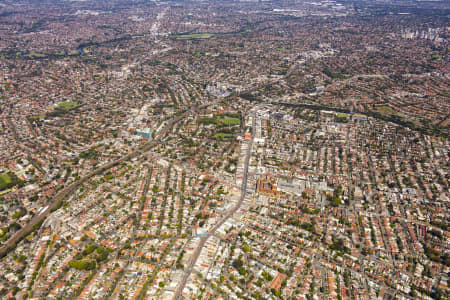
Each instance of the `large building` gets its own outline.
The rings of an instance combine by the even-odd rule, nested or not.
[[[275,195],[279,194],[279,190],[278,192],[277,187],[272,181],[272,180],[268,174],[266,174],[266,176],[262,179],[258,179],[257,182],[256,189],[258,193],[270,194]]]

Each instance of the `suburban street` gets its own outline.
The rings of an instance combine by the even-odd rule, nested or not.
[[[18,243],[21,239],[31,232],[35,226],[44,221],[49,214],[60,206],[65,198],[85,182],[94,176],[100,174],[114,166],[138,156],[159,144],[167,133],[175,123],[179,121],[192,111],[185,111],[184,113],[169,120],[159,134],[155,139],[144,144],[141,147],[126,155],[121,158],[108,163],[91,172],[87,175],[72,183],[68,186],[64,188],[56,194],[48,205],[46,209],[44,209],[33,217],[28,224],[19,230],[0,248],[0,256],[6,254],[8,250]],[[199,107],[195,109],[202,108]]]
[[[205,244],[210,237],[215,234],[216,230],[222,226],[235,212],[239,210],[245,198],[247,186],[248,169],[251,153],[251,149],[253,142],[256,128],[255,124],[256,120],[254,115],[253,117],[252,122],[252,135],[250,141],[249,139],[245,160],[243,177],[242,178],[241,193],[240,198],[238,202],[233,208],[229,210],[223,218],[210,230],[202,237],[200,242],[194,253],[189,265],[186,270],[182,280],[178,286],[175,294],[174,299],[182,299],[182,292],[185,286],[188,279],[191,274],[199,256]]]
[[[0,299],[158,299],[329,299],[368,300],[450,299],[450,167],[450,89],[450,66],[448,56],[450,1],[304,1],[45,1],[0,0],[0,270]]]

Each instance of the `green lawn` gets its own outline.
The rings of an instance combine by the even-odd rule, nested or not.
[[[67,111],[77,107],[80,105],[78,102],[72,101],[64,101],[66,102],[62,102],[54,106],[54,109],[65,111]]]
[[[343,113],[337,113],[337,117],[340,118],[346,118],[349,116],[347,114]]]
[[[25,57],[33,59],[34,58],[44,58],[48,56],[46,54],[31,52],[33,53],[25,54],[24,57]]]
[[[31,115],[27,117],[31,120],[35,120],[44,119],[45,117],[45,115],[43,114],[39,115]]]
[[[402,114],[396,111],[392,108],[391,107],[386,105],[387,106],[380,106],[376,107],[376,110],[382,114],[385,115],[397,115],[401,116]]]
[[[180,39],[208,39],[214,36],[214,34],[210,33],[195,33],[193,34],[185,34],[175,35],[175,38]]]
[[[199,119],[199,123],[204,124],[213,124],[219,127],[230,126],[240,125],[240,118],[222,116],[220,115],[215,115],[214,117],[210,118],[201,118]]]
[[[0,175],[0,190],[2,190],[8,187],[9,184],[11,184],[12,180],[9,174],[5,173],[1,174]]]
[[[232,134],[228,133],[216,133],[214,136],[215,139],[219,141],[221,141],[225,139],[233,137],[232,136]]]
[[[227,126],[240,125],[240,119],[236,118],[223,118],[225,119],[221,119],[221,122],[225,125]]]

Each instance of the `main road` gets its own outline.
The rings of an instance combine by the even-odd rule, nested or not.
[[[191,274],[201,252],[205,244],[210,237],[214,234],[216,230],[220,227],[239,209],[243,202],[245,198],[247,186],[248,169],[251,153],[251,149],[253,142],[255,134],[255,121],[255,115],[253,115],[252,122],[252,133],[250,141],[249,141],[245,159],[243,178],[242,176],[241,194],[240,198],[237,204],[230,210],[226,214],[222,219],[201,238],[200,242],[195,251],[186,270],[182,280],[178,285],[177,290],[173,299],[177,300],[181,298],[184,288],[188,279]]]

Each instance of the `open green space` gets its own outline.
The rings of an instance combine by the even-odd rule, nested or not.
[[[82,252],[77,254],[74,258],[69,264],[70,267],[79,270],[86,270],[86,271],[95,269],[97,266],[97,264],[107,259],[110,251],[102,246],[96,246],[95,244],[89,243],[86,247]]]
[[[61,102],[53,107],[56,110],[64,111],[68,111],[77,107],[80,106],[80,103],[75,101],[64,101],[66,102]]]
[[[10,172],[11,173],[6,173],[0,174],[0,191],[1,191],[12,188],[13,187],[18,184],[21,184],[22,182],[15,174]]]
[[[228,126],[240,125],[240,119],[236,118],[225,118],[220,121],[225,125]]]
[[[46,118],[45,117],[45,114],[42,114],[38,115],[30,115],[26,117],[31,121],[42,119]]]
[[[6,188],[10,183],[11,185],[12,180],[9,174],[5,173],[0,175],[0,190],[2,190]]]
[[[387,115],[400,115],[400,114],[389,106],[385,105],[381,106],[376,107],[376,111],[377,111],[382,114]]]
[[[5,59],[18,58],[31,60],[48,58],[51,59],[58,59],[66,57],[71,57],[83,55],[89,53],[89,47],[87,46],[79,49],[72,50],[68,52],[64,51],[44,53],[36,52],[28,52],[27,50],[23,51],[7,52],[0,52],[0,58]]]
[[[337,122],[345,123],[348,122],[348,114],[342,113],[337,113],[335,118]]]
[[[322,72],[329,77],[335,80],[345,80],[351,77],[351,76],[352,75],[337,71],[332,71],[327,68],[325,68]]]
[[[210,33],[194,33],[192,34],[184,34],[174,35],[175,38],[180,39],[208,39],[215,36],[214,34]]]
[[[211,118],[200,118],[198,122],[202,124],[208,125],[209,124],[213,124],[219,127],[231,126],[240,125],[241,123],[240,119],[239,118],[235,116],[219,115],[215,115]]]
[[[33,53],[26,54],[23,56],[31,59],[36,58],[44,58],[48,56],[46,54],[31,52]]]
[[[214,133],[214,138],[219,141],[221,141],[225,139],[231,138],[232,136],[232,134],[230,133],[216,133],[215,135]]]
[[[75,260],[70,262],[69,265],[69,266],[78,270],[91,270],[95,269],[96,265],[96,264],[95,260],[89,260],[85,259],[87,260]]]

